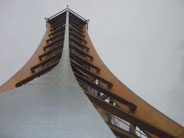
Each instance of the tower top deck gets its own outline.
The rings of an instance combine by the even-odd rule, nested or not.
[[[69,8],[68,9],[70,18],[74,19],[76,22],[82,24],[80,25],[85,25],[86,24],[88,20],[87,20],[75,12]],[[66,15],[67,8],[65,8],[65,9],[59,12],[48,18],[47,18],[49,23],[51,23],[51,24],[58,21],[58,20],[63,19]]]

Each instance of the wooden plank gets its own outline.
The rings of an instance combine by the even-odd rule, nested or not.
[[[74,72],[74,73],[76,76],[78,78],[86,83],[90,86],[99,91],[112,98],[129,107],[131,111],[135,111],[137,107],[135,107],[137,106],[128,101],[124,99],[113,93],[109,90],[102,87],[89,80],[78,74]]]
[[[74,66],[78,68],[82,71],[92,76],[93,77],[94,77],[99,80],[108,85],[109,88],[113,86],[114,85],[110,82],[106,80],[94,73],[79,65],[80,64],[75,64],[77,63],[71,61],[73,67]]]
[[[155,126],[152,125],[147,122],[146,122],[143,120],[138,118],[132,114],[131,114],[120,109],[106,102],[105,102],[102,100],[86,92],[85,92],[88,97],[91,101],[92,102],[95,104],[108,112],[109,112],[124,120],[125,120],[143,129],[153,134],[162,138],[176,138],[176,137],[160,129]]]

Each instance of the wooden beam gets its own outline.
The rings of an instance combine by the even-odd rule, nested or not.
[[[82,31],[82,28],[72,22],[70,22],[68,23],[77,29],[81,31]]]
[[[76,33],[84,38],[86,38],[84,37],[86,36],[81,33],[75,30],[70,27],[69,30]]]
[[[115,135],[120,137],[123,138],[128,136],[130,138],[139,138],[139,137],[134,135],[129,132],[118,127],[114,125],[107,122],[106,122],[109,127],[113,132]]]
[[[63,27],[61,26],[65,25],[65,22],[62,23],[57,25],[53,27],[52,27],[50,31],[52,32],[53,31],[59,27]]]
[[[93,103],[102,108],[108,112],[109,112],[124,120],[128,121],[130,123],[134,124],[142,129],[162,138],[176,138],[176,137],[160,129],[155,126],[154,126],[143,120],[138,118],[132,114],[131,114],[116,107],[106,102],[105,102],[102,100],[86,92],[85,92],[88,97],[91,101]]]
[[[78,59],[82,62],[90,66],[95,69],[96,69],[97,72],[101,71],[100,70],[100,68],[96,66],[84,59],[71,52],[70,55],[72,57],[74,57]]]
[[[76,63],[71,61],[72,64],[71,65],[78,68],[79,69],[84,72],[88,74],[89,75],[90,75],[95,78],[101,81],[106,84],[107,84],[107,85],[109,88],[113,86],[113,84],[106,80],[102,78],[96,74],[90,71]]]
[[[64,36],[51,43],[43,47],[44,50],[54,44],[62,40],[63,41],[64,40]]]
[[[39,71],[34,74],[33,74],[30,76],[22,80],[17,83],[16,84],[16,85],[14,86],[19,87],[32,80],[35,78],[40,76],[44,74],[49,71],[58,64],[59,61],[58,61],[54,63],[53,64],[46,68],[41,70],[42,71]]]
[[[64,31],[61,31],[61,32],[52,37],[47,40],[46,39],[47,43],[53,39],[61,35],[65,36],[64,35]]]
[[[64,31],[65,27],[64,25],[63,27],[62,27],[59,29],[58,29],[55,31],[49,34],[49,37],[55,34],[56,33],[61,32],[59,31]]]
[[[84,27],[70,18],[69,21],[70,22],[74,23],[75,24],[81,28],[82,28]]]
[[[122,98],[109,90],[100,86],[93,82],[74,72],[75,76],[81,80],[86,83],[93,88],[99,91],[112,98],[116,100],[130,108],[131,111],[135,111],[137,107],[132,103]]]
[[[89,57],[92,62],[93,58],[93,57],[88,54],[74,45],[71,43],[70,45],[72,49],[76,50],[77,51],[82,54],[83,54],[88,57]]]
[[[81,34],[83,34],[83,31],[77,29],[71,25],[69,23],[69,30],[70,28]]]
[[[89,48],[82,44],[77,40],[74,38],[70,36],[69,38],[71,42],[72,41],[78,45],[79,46],[86,49],[88,52],[89,50]]]
[[[56,54],[41,62],[30,68],[31,72],[33,72],[34,74],[35,69],[40,67],[41,66],[42,66],[50,61],[54,59],[60,58],[62,53],[62,51]]]
[[[56,50],[58,50],[58,49],[63,47],[63,43],[59,45],[55,47],[54,47],[48,51],[39,56],[39,59],[42,60],[42,58]]]
[[[68,32],[75,37],[76,37],[82,41],[86,44],[87,44],[87,41],[83,39],[82,38],[71,31]]]
[[[51,27],[53,27],[58,24],[59,24],[67,19],[63,18],[57,21],[52,24],[51,23]]]

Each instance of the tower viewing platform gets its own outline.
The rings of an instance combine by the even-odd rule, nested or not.
[[[89,21],[79,15],[67,7],[67,8],[49,18],[45,18],[46,24],[46,31],[38,47],[33,55],[27,63],[11,78],[0,87],[0,137],[5,138],[62,138],[111,138],[115,137],[120,138],[136,138],[140,137],[147,138],[155,137],[168,138],[184,138],[184,128],[163,114],[139,97],[121,82],[117,78],[106,66],[98,55],[88,34],[88,25]]]

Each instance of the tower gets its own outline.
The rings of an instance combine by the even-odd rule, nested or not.
[[[114,137],[113,133],[119,137],[137,137],[141,135],[145,137],[180,137],[184,136],[184,128],[171,120],[144,101],[130,90],[113,75],[103,63],[94,48],[87,32],[88,25],[88,21],[68,8],[47,19],[46,20],[47,30],[38,48],[26,65],[8,81],[0,87],[0,91],[5,93],[0,94],[0,109],[1,111],[0,137],[26,137],[30,136],[37,137]]]

